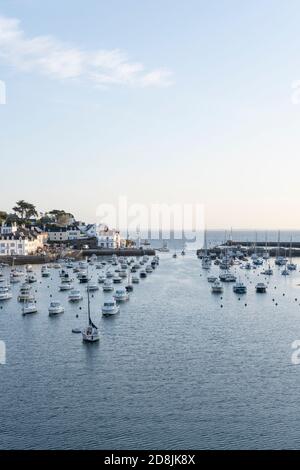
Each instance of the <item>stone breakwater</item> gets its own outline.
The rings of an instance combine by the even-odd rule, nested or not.
[[[27,255],[25,256],[19,255],[17,256],[0,256],[0,264],[3,263],[11,265],[13,264],[18,265],[36,264],[40,264],[49,263],[56,260],[57,259],[57,255]]]

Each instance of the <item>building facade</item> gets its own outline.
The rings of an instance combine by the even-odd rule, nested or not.
[[[0,256],[7,255],[20,255],[24,256],[29,255],[33,255],[40,251],[43,251],[44,245],[48,235],[37,228],[27,229],[24,227],[17,227],[17,225],[13,223],[7,224],[3,223],[1,227],[0,236]]]
[[[50,242],[54,242],[61,243],[80,239],[82,235],[80,230],[78,226],[74,225],[70,225],[72,226],[59,227],[61,226],[51,226],[47,229],[48,237],[48,238]]]

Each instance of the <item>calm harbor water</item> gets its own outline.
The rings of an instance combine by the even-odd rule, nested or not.
[[[72,334],[71,329],[86,323],[85,301],[76,305],[67,303],[68,292],[58,292],[59,270],[52,270],[52,279],[40,279],[40,267],[34,267],[40,280],[32,287],[37,290],[38,314],[25,317],[21,316],[21,305],[16,301],[19,285],[13,285],[14,298],[0,305],[0,339],[7,343],[7,364],[0,367],[1,388],[0,399],[0,449],[171,449],[300,448],[299,400],[300,396],[300,367],[291,364],[292,342],[300,337],[300,270],[285,278],[276,267],[266,295],[255,294],[255,283],[264,279],[262,275],[235,268],[248,287],[248,293],[240,298],[232,292],[232,285],[225,285],[223,299],[211,294],[210,287],[194,253],[173,260],[171,254],[161,254],[159,267],[135,288],[129,302],[121,306],[121,313],[114,318],[101,318],[100,308],[106,293],[96,292],[91,300],[93,319],[100,326],[101,338],[100,344],[82,344],[81,335]],[[67,308],[64,314],[53,318],[47,315],[51,294]],[[212,266],[211,273],[219,273],[218,267]],[[96,281],[98,272],[93,268],[93,276]]]

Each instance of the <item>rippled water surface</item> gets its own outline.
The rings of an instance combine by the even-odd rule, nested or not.
[[[264,276],[236,268],[239,275],[247,282],[248,293],[240,299],[232,291],[232,285],[226,285],[222,300],[210,293],[210,287],[194,253],[174,260],[170,254],[161,255],[160,266],[134,289],[129,302],[122,305],[120,314],[113,318],[101,318],[100,309],[105,295],[101,290],[92,297],[93,320],[100,326],[101,338],[100,344],[82,344],[81,335],[72,334],[71,328],[86,325],[85,300],[80,305],[70,305],[67,300],[68,292],[58,292],[59,272],[52,269],[52,279],[40,279],[40,267],[35,267],[40,281],[33,286],[37,291],[39,314],[23,317],[16,298],[20,285],[13,285],[14,299],[0,305],[0,338],[6,342],[7,364],[0,367],[1,386],[0,401],[0,448],[114,449],[147,448],[173,449],[180,448],[198,449],[253,448],[300,448],[300,366],[291,364],[292,342],[300,337],[300,275],[298,271],[285,279],[276,268],[266,295],[256,295],[254,285]],[[63,315],[49,318],[47,310],[51,294],[67,308]],[[97,280],[97,272],[93,267],[93,277]],[[219,273],[214,266],[211,272]]]

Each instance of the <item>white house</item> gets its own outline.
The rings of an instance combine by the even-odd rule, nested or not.
[[[47,229],[49,241],[58,243],[61,242],[65,242],[75,240],[77,240],[81,238],[81,232],[78,226],[76,225],[72,225],[70,226],[52,226]]]
[[[35,228],[29,229],[24,228],[26,227],[17,227],[15,223],[3,223],[1,227],[0,240],[0,255],[25,255],[36,254],[37,250],[42,250],[44,246],[45,240],[48,237],[40,230]]]
[[[102,224],[83,224],[79,226],[84,238],[97,238],[98,247],[105,248],[120,248],[122,245],[122,241],[121,237],[120,232],[114,229],[109,229],[106,225]]]
[[[98,245],[99,247],[104,248],[119,248],[122,246],[122,242],[120,232],[116,230],[105,228],[107,229],[102,230],[97,233]]]

